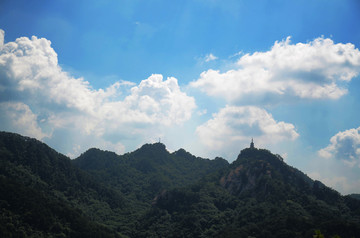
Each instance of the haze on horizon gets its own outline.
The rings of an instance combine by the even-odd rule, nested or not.
[[[257,147],[266,148],[284,157],[287,163],[300,169],[310,176],[343,193],[360,193],[360,27],[360,2],[355,0],[279,1],[262,0],[256,1],[164,1],[59,1],[53,2],[15,0],[0,2],[0,129],[37,138],[62,153],[74,158],[91,147],[114,151],[119,154],[131,151],[146,143],[157,142],[159,137],[170,151],[183,148],[197,156],[212,158],[219,156],[233,162],[241,149],[248,147],[252,137]]]

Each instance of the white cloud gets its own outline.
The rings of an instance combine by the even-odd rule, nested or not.
[[[4,39],[5,33],[1,28],[0,30],[0,49],[4,44]]]
[[[183,92],[180,89],[176,78],[171,77],[164,81],[162,75],[152,75],[147,80],[143,80],[139,85],[132,88],[131,91],[131,95],[125,98],[124,102],[130,110],[134,110],[151,117],[153,123],[161,123],[166,125],[179,124],[189,119],[190,119],[192,111],[196,107],[194,98],[188,96]]]
[[[229,56],[229,58],[238,57],[245,54],[244,53],[243,51],[240,51],[234,54]]]
[[[308,176],[315,180],[318,180],[325,184],[325,185],[330,187],[338,191],[344,195],[353,193],[357,193],[360,192],[359,187],[360,189],[360,180],[352,180],[344,176],[334,176],[334,175],[330,177],[322,175],[316,172],[312,172],[314,173],[309,173]]]
[[[211,96],[215,96],[224,98],[229,102],[235,102],[241,100],[253,100],[256,102],[261,98],[270,98],[274,100],[283,100],[288,97],[318,99],[336,99],[347,93],[347,89],[342,85],[360,74],[360,51],[351,43],[344,44],[340,43],[336,44],[330,39],[318,38],[308,43],[303,43],[291,44],[289,36],[286,40],[280,42],[276,42],[270,50],[266,52],[256,52],[252,54],[246,54],[240,57],[235,68],[223,73],[219,71],[211,69],[202,73],[199,79],[189,84],[193,87],[198,88]]]
[[[275,121],[271,114],[260,108],[251,106],[238,107],[234,106],[227,106],[218,112],[220,113],[213,114],[213,118],[209,120],[204,124],[197,127],[196,132],[202,142],[208,149],[217,151],[224,150],[228,148],[239,148],[240,145],[249,143],[251,137],[255,138],[256,142],[265,145],[276,143],[280,141],[293,140],[297,138],[298,134],[295,129],[294,125],[288,123]]]
[[[324,158],[333,158],[341,160],[351,167],[357,164],[360,168],[360,127],[356,129],[351,129],[341,132],[340,132],[335,135],[330,139],[330,143],[327,147],[320,150],[318,152],[319,155]]]
[[[6,129],[28,136],[36,138],[40,140],[50,135],[45,134],[39,126],[37,121],[37,117],[30,109],[26,104],[18,102],[2,102],[0,105],[0,112],[1,129]]]
[[[207,110],[205,109],[199,111],[198,110],[197,115],[200,116],[207,114]]]
[[[23,106],[24,115],[33,115],[31,121],[36,121],[36,117],[41,115],[42,126],[32,124],[32,134],[41,139],[46,135],[40,131],[43,126],[55,133],[58,129],[65,129],[70,137],[76,135],[78,139],[84,141],[83,148],[90,141],[85,137],[91,137],[105,148],[115,147],[123,149],[123,145],[118,144],[121,138],[129,138],[156,132],[160,133],[161,128],[176,125],[180,125],[191,118],[193,111],[196,107],[194,98],[181,91],[176,78],[169,77],[164,81],[162,75],[152,75],[147,79],[141,81],[139,85],[124,81],[117,82],[105,89],[94,90],[90,84],[82,78],[75,78],[64,72],[58,64],[57,55],[51,46],[51,42],[45,39],[34,37],[30,39],[26,37],[19,38],[14,42],[5,43],[0,50],[0,101],[7,105],[16,102]],[[8,111],[15,111],[14,107],[2,106],[0,113],[6,115],[10,115]],[[30,130],[18,124],[17,132],[22,133]],[[129,91],[122,88],[133,86]],[[71,151],[63,151],[67,153],[74,153]],[[78,138],[81,134],[84,138]],[[17,106],[16,110],[20,110]]]
[[[211,53],[207,55],[206,55],[204,59],[206,63],[207,62],[208,62],[218,59],[218,57],[217,57]]]

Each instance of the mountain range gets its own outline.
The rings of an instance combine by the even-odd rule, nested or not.
[[[286,164],[281,157],[265,149],[249,148],[243,149],[235,161],[230,164],[224,158],[216,158],[212,160],[196,157],[183,149],[170,153],[162,143],[146,144],[132,152],[121,155],[93,148],[72,160],[39,141],[35,139],[8,132],[0,132],[0,237],[322,237],[360,237],[360,204],[359,195],[344,196],[318,181],[314,181],[301,171]]]

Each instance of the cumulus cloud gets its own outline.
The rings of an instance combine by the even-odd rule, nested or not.
[[[24,135],[36,138],[40,140],[49,135],[45,134],[39,126],[38,123],[37,116],[32,112],[28,106],[22,103],[18,102],[0,102],[0,120],[3,128],[7,128],[14,132],[20,133]]]
[[[254,137],[259,144],[269,144],[276,143],[280,141],[293,140],[299,136],[293,124],[282,122],[278,122],[267,112],[263,109],[257,107],[251,106],[235,107],[237,106],[227,106],[212,116],[214,117],[203,124],[196,128],[196,132],[202,143],[212,150],[222,150],[227,147],[239,147],[240,144],[249,143],[251,137]]]
[[[82,78],[74,78],[64,72],[58,64],[57,55],[51,46],[51,42],[43,38],[39,39],[34,36],[30,39],[26,37],[17,38],[15,42],[6,43],[0,51],[0,74],[2,78],[0,85],[5,95],[9,96],[5,100],[11,99],[20,100],[26,99],[28,103],[36,105],[45,104],[54,104],[91,114],[96,113],[98,107],[105,101],[116,93],[121,83],[116,83],[105,90],[93,90],[87,81]]]
[[[358,179],[350,179],[346,177],[341,175],[337,176],[333,174],[330,176],[322,175],[317,172],[313,172],[308,174],[312,179],[321,181],[322,182],[326,185],[340,192],[344,195],[350,194],[353,193],[359,193],[360,191],[360,180]]]
[[[53,132],[59,129],[65,129],[71,133],[97,137],[101,137],[101,143],[108,147],[112,145],[120,147],[119,142],[120,138],[137,135],[151,131],[155,131],[164,126],[178,125],[190,119],[193,111],[196,107],[194,98],[189,96],[181,90],[176,79],[171,77],[164,80],[162,75],[152,75],[137,85],[124,81],[117,82],[105,89],[94,90],[84,78],[75,78],[62,70],[58,63],[57,54],[51,46],[51,41],[33,36],[31,39],[24,37],[19,38],[14,42],[9,42],[0,47],[0,101],[2,105],[0,113],[4,115],[1,122],[14,118],[15,112],[26,117],[29,123],[32,122],[30,129],[32,134],[41,139],[45,136],[41,128],[46,127]],[[15,121],[19,134],[25,131],[24,123]],[[40,126],[34,122],[39,115],[43,122]],[[123,88],[132,86],[130,91]],[[3,125],[1,129],[7,129]]]
[[[166,125],[179,124],[191,118],[192,110],[196,107],[194,98],[188,96],[183,92],[180,89],[176,78],[171,77],[164,81],[162,75],[152,75],[147,80],[143,80],[139,85],[132,88],[131,91],[131,95],[125,98],[124,102],[130,109],[138,111],[152,117],[152,122],[159,122]]]
[[[290,97],[295,98],[320,99],[337,99],[348,92],[344,84],[360,74],[360,52],[353,44],[349,43],[345,44],[339,43],[335,44],[332,40],[321,37],[307,43],[302,43],[292,44],[289,37],[281,42],[276,42],[269,51],[242,55],[234,68],[223,73],[217,70],[209,70],[201,73],[200,78],[189,85],[199,89],[209,95],[225,98],[229,102],[235,102],[244,99],[252,99],[256,101],[260,98],[264,98],[276,100],[283,100]]]
[[[340,132],[335,135],[330,139],[330,143],[327,147],[320,150],[318,152],[319,155],[324,158],[333,158],[341,160],[351,167],[358,165],[360,168],[360,127],[356,129],[351,129],[341,132]]]

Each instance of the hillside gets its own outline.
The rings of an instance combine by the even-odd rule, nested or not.
[[[120,237],[117,233],[101,224],[101,217],[99,207],[110,207],[114,209],[121,209],[125,207],[124,200],[117,192],[101,185],[84,172],[72,166],[70,159],[59,153],[37,140],[10,133],[0,132],[0,203],[1,207],[0,224],[0,237],[47,237],[51,236],[62,237]],[[95,220],[89,217],[98,217]],[[102,213],[107,212],[104,208]]]
[[[104,183],[109,185],[126,195],[133,200],[149,205],[155,196],[164,189],[186,186],[198,180],[207,174],[211,173],[228,166],[228,162],[224,159],[218,158],[214,160],[205,159],[194,156],[182,149],[170,154],[166,149],[165,145],[160,143],[146,144],[135,151],[118,157],[114,152],[102,151],[98,149],[90,149],[72,162],[77,167],[88,172]]]
[[[280,156],[271,154],[268,150],[250,149],[244,149],[235,161],[225,170],[207,177],[195,185],[184,188],[165,191],[156,198],[154,206],[143,219],[138,228],[138,237],[154,236],[159,237],[251,237],[311,237],[315,230],[319,230],[327,237],[338,235],[342,237],[357,237],[360,232],[360,202],[348,196],[344,197],[337,192],[327,187],[320,182],[312,180],[300,171],[285,164]]]
[[[356,199],[357,195],[343,196],[318,181],[314,181],[300,171],[286,164],[279,155],[274,155],[268,150],[252,148],[242,150],[237,159],[231,164],[220,158],[212,160],[196,157],[182,149],[170,154],[162,143],[147,144],[133,152],[122,155],[96,149],[90,149],[73,161],[37,140],[11,133],[0,132],[0,237],[204,237],[311,237],[315,232],[322,233],[327,237],[338,235],[342,237],[357,237],[360,232],[360,200]]]
[[[1,191],[0,198],[1,210],[0,237],[24,233],[24,237],[34,235],[38,237],[59,236],[73,237],[80,236],[94,237],[132,236],[138,218],[150,207],[154,197],[161,189],[188,185],[199,179],[206,174],[228,165],[227,161],[219,158],[212,160],[198,158],[181,149],[171,154],[166,149],[163,144],[145,145],[134,152],[119,156],[112,152],[90,149],[77,159],[73,161],[44,144],[34,139],[11,133],[0,132],[0,173]],[[30,199],[27,194],[32,194]]]

